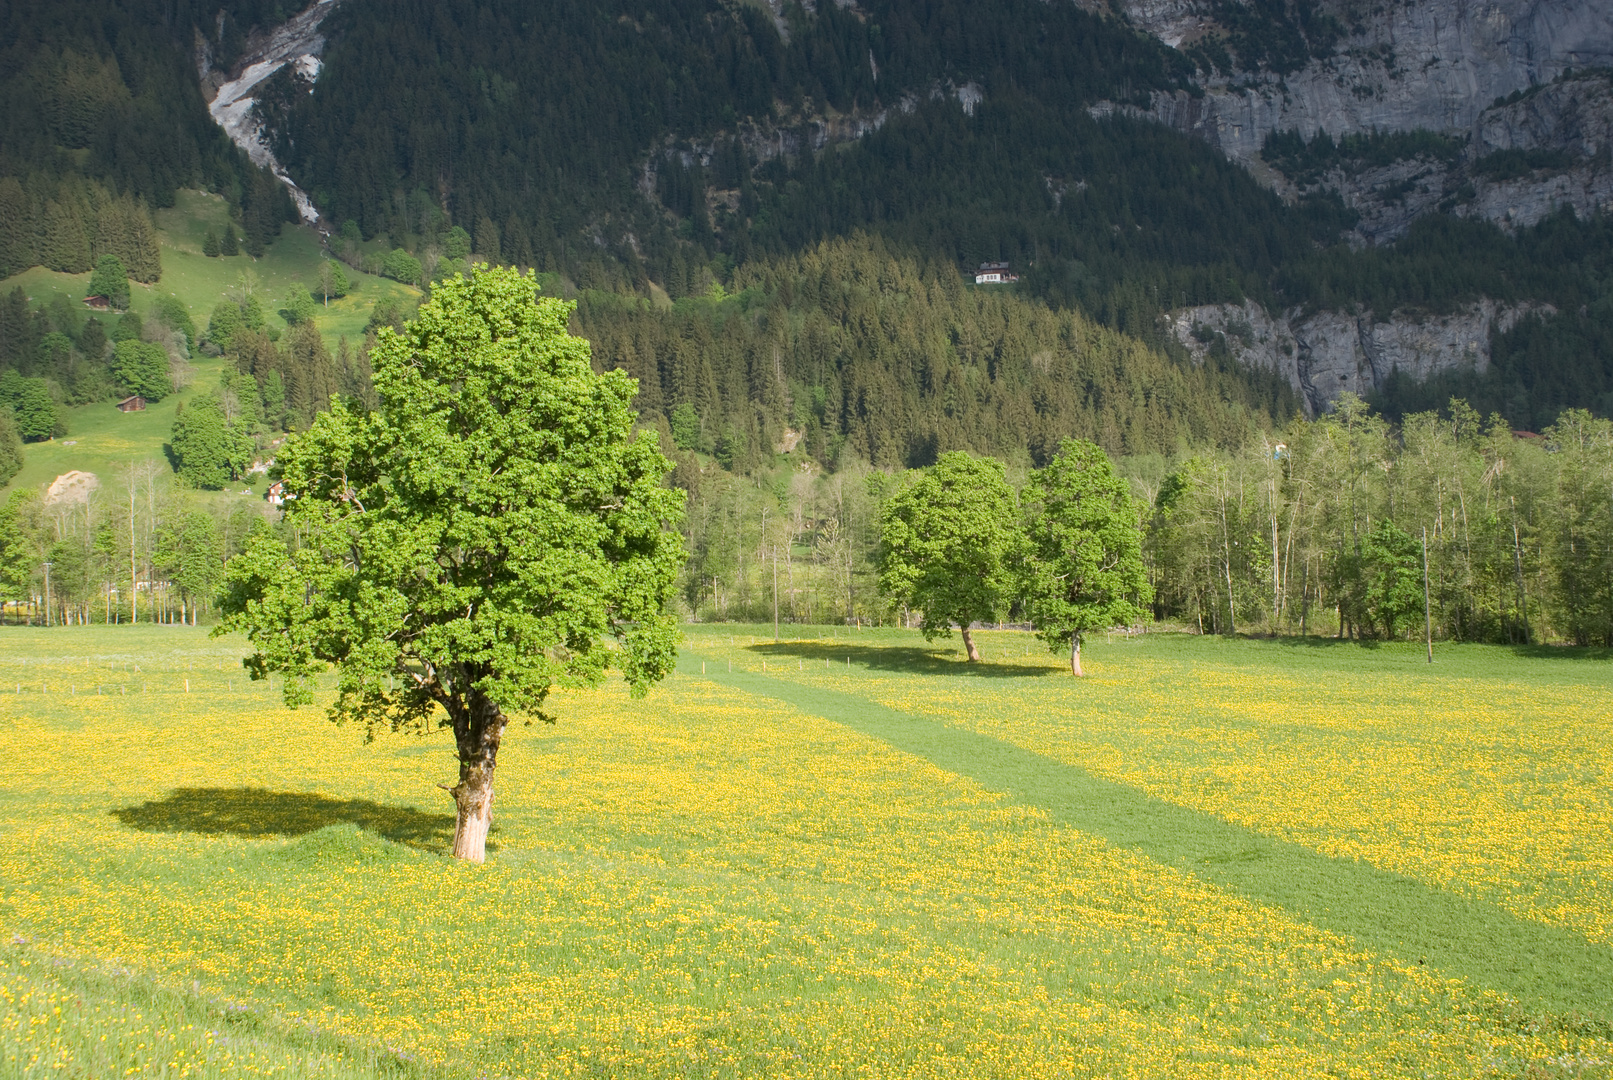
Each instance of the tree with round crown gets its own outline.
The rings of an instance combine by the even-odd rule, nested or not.
[[[371,355],[380,408],[368,415],[337,403],[279,452],[286,504],[286,540],[262,529],[229,565],[222,630],[245,630],[256,651],[244,662],[255,678],[281,671],[288,705],[310,702],[313,678],[329,664],[339,672],[331,719],[361,721],[368,731],[451,727],[459,757],[454,856],[481,862],[491,818],[497,752],[511,712],[539,718],[552,687],[596,686],[614,666],[640,697],[674,665],[679,631],[664,610],[683,556],[678,532],[685,496],[661,483],[671,467],[650,430],[633,435],[634,381],[620,371],[593,372],[587,342],[565,332],[572,305],[536,295],[536,281],[511,269],[477,268],[470,277],[443,281],[402,334],[383,328]]]
[[[1025,497],[1026,516],[1025,607],[1040,636],[1055,653],[1068,650],[1072,675],[1082,676],[1080,649],[1084,636],[1093,631],[1146,618],[1152,594],[1142,559],[1140,513],[1125,481],[1116,475],[1104,450],[1087,440],[1066,440],[1048,466],[1033,473]]]

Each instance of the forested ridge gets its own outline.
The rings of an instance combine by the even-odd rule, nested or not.
[[[690,0],[550,5],[541,17],[507,0],[382,5],[351,0],[328,22],[333,38],[317,87],[283,87],[269,116],[283,159],[332,217],[430,258],[454,226],[473,238],[476,255],[564,274],[585,289],[692,296],[734,281],[735,267],[864,231],[961,268],[995,258],[1014,262],[1022,291],[1174,351],[1159,316],[1174,307],[1255,299],[1272,310],[1303,307],[1446,313],[1485,297],[1589,314],[1593,325],[1551,325],[1552,347],[1501,342],[1513,368],[1461,389],[1530,427],[1544,426],[1565,406],[1607,411],[1613,384],[1593,344],[1606,331],[1596,303],[1607,295],[1607,221],[1553,221],[1508,235],[1491,225],[1434,214],[1397,244],[1358,252],[1339,239],[1356,218],[1333,194],[1314,194],[1288,206],[1207,145],[1154,124],[1093,112],[1099,102],[1143,103],[1154,90],[1196,91],[1195,78],[1231,62],[1202,48],[1179,53],[1111,18],[1025,0],[967,5],[881,0],[846,7],[785,5],[777,22],[763,7]],[[1233,17],[1226,46],[1245,64],[1281,72],[1336,38],[1339,26],[1279,3]],[[1352,141],[1274,139],[1267,156],[1295,174],[1330,164],[1459,152],[1461,141],[1411,133]],[[1379,402],[1393,414],[1427,405],[1395,391]]]
[[[626,305],[603,293],[583,294],[575,329],[592,341],[596,364],[623,368],[640,381],[637,405],[645,422],[660,425],[679,449],[706,451],[740,472],[755,471],[786,445],[828,465],[847,457],[884,467],[926,465],[942,451],[959,448],[1044,461],[1065,436],[1090,438],[1115,453],[1177,455],[1197,446],[1238,445],[1250,431],[1283,422],[1297,411],[1297,400],[1279,378],[1215,363],[1183,365],[1073,310],[1056,310],[1010,293],[965,287],[952,266],[891,250],[881,239],[861,236],[821,243],[793,256],[754,260],[734,272],[736,293],[684,299],[665,312],[642,303]]]
[[[135,0],[113,4],[98,0],[17,0],[0,6],[0,278],[37,264],[69,273],[86,272],[102,254],[118,254],[136,281],[155,282],[161,274],[149,209],[173,205],[179,187],[199,187],[224,194],[241,225],[249,250],[259,254],[295,213],[284,188],[229,141],[207,113],[192,57],[199,32],[226,64],[244,45],[248,28],[286,17],[286,5],[265,0]]]

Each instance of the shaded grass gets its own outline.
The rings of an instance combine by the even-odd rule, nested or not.
[[[299,836],[344,823],[396,843],[425,850],[447,851],[455,824],[455,815],[427,813],[405,806],[391,806],[365,799],[337,799],[313,793],[274,791],[248,787],[216,788],[179,788],[163,798],[112,810],[110,814],[124,825],[147,832],[187,832],[248,837]]]

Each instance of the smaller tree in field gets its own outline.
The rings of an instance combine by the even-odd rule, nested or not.
[[[127,272],[120,259],[114,255],[103,255],[97,260],[88,285],[87,296],[105,296],[114,310],[127,310],[130,302],[130,287]]]
[[[1083,675],[1079,653],[1084,636],[1098,629],[1145,619],[1152,596],[1141,553],[1141,511],[1102,449],[1085,440],[1066,440],[1051,464],[1033,474],[1026,496],[1027,548],[1023,564],[1027,612],[1051,651],[1069,651],[1072,675]]]
[[[117,343],[111,371],[121,387],[131,394],[137,394],[152,402],[157,402],[173,392],[169,356],[162,346],[137,339],[126,339]]]
[[[330,259],[321,260],[319,275],[319,287],[323,300],[324,306],[328,307],[330,298],[341,298],[346,296],[350,288],[350,283],[340,263]]]
[[[970,663],[981,659],[969,629],[973,621],[994,621],[1005,606],[1012,582],[1010,563],[1015,544],[1015,497],[1001,462],[954,451],[943,455],[935,465],[914,475],[886,501],[881,514],[881,543],[880,587],[888,597],[923,612],[922,630],[927,640],[949,636],[953,622],[959,626]]]
[[[0,409],[10,408],[17,435],[25,442],[41,441],[65,433],[65,425],[59,408],[44,378],[25,378],[13,370],[5,372],[0,378]]]
[[[253,450],[252,439],[230,426],[219,397],[205,395],[194,399],[176,414],[167,449],[172,465],[180,478],[197,488],[219,490],[230,480],[243,474],[250,463]]]

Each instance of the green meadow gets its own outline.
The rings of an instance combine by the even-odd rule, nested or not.
[[[957,645],[902,631],[807,627],[689,626],[677,672],[641,702],[618,685],[555,695],[556,725],[511,723],[501,756],[487,865],[451,861],[453,753],[448,737],[363,736],[242,677],[243,642],[184,627],[0,629],[0,719],[17,747],[0,798],[0,1076],[524,1077],[1613,1076],[1613,665],[1607,652],[1451,645],[1427,665],[1419,647],[1152,634],[1091,641],[1086,679],[1074,679],[1028,633],[982,631],[983,664],[965,665]]]

